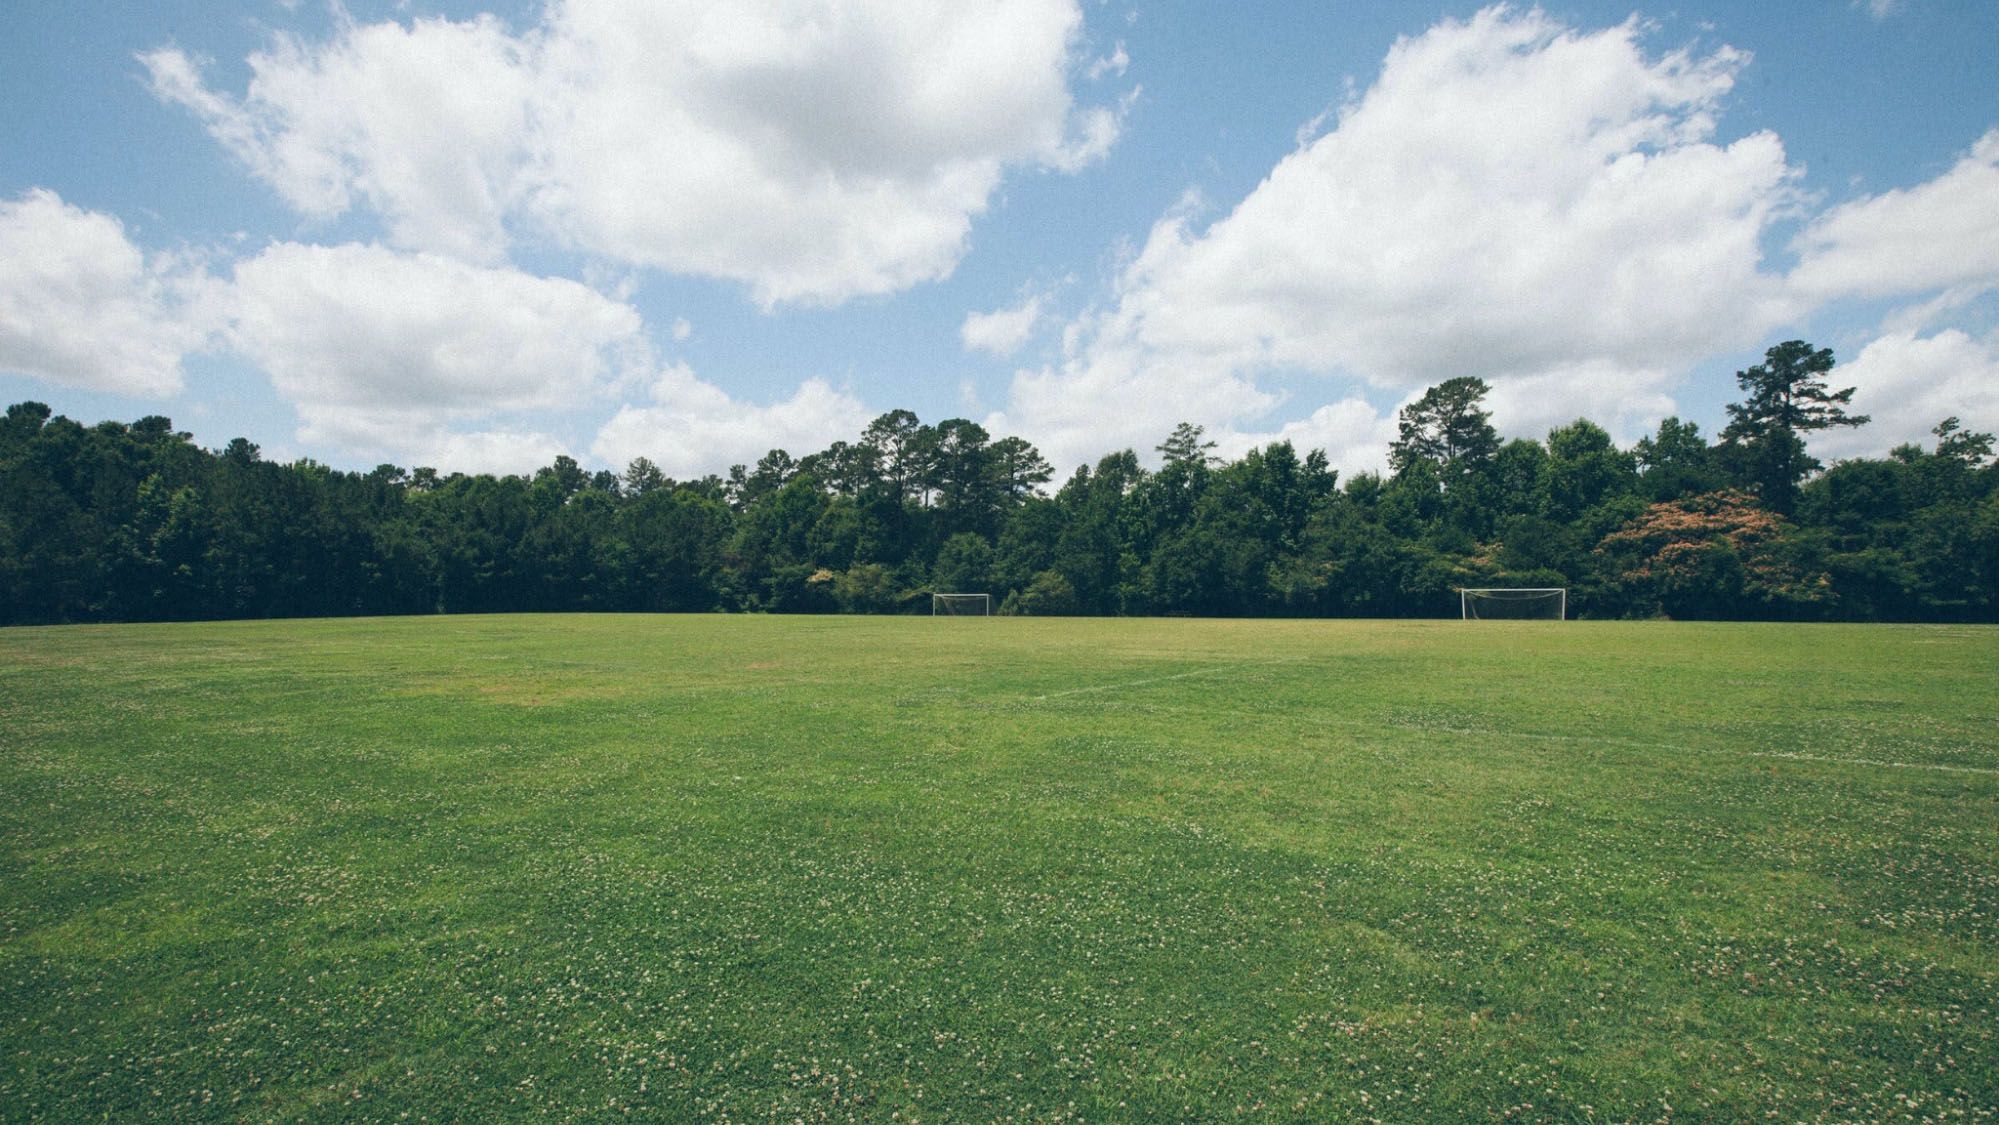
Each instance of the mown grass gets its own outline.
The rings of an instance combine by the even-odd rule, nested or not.
[[[1936,627],[560,616],[0,630],[0,1116],[9,1120],[174,1117],[459,1120],[520,1116],[757,1120],[1567,1119],[1994,1120],[1999,1097],[1999,630]]]

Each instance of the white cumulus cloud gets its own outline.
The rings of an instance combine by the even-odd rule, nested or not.
[[[72,387],[157,397],[178,391],[183,383],[182,360],[201,347],[211,332],[210,279],[191,264],[163,255],[149,256],[131,241],[118,218],[69,205],[53,192],[38,188],[15,200],[0,200],[0,368]]]
[[[1106,75],[1123,76],[1131,62],[1123,41],[1118,41],[1110,55],[1101,57],[1091,62],[1086,71],[1087,77],[1093,81],[1100,80]]]
[[[371,245],[316,246],[280,243],[237,265],[230,300],[229,344],[269,375],[279,393],[296,407],[304,424],[300,440],[331,443],[344,449],[417,457],[441,448],[453,423],[482,422],[499,413],[560,412],[601,393],[645,363],[648,350],[637,311],[576,282]]]
[[[1355,396],[1319,407],[1303,419],[1290,422],[1271,432],[1235,432],[1225,435],[1226,442],[1218,442],[1218,452],[1237,458],[1250,449],[1266,446],[1276,441],[1288,441],[1301,453],[1315,449],[1327,451],[1330,466],[1347,478],[1359,472],[1380,471],[1387,465],[1389,445],[1399,434],[1393,413],[1379,413],[1366,399]]]
[[[1854,386],[1855,393],[1848,413],[1869,415],[1870,422],[1860,427],[1821,431],[1810,436],[1811,452],[1822,459],[1880,455],[1900,444],[1914,442],[1926,448],[1932,446],[1931,430],[1947,417],[1958,417],[1970,431],[1999,432],[1999,334],[1989,334],[1981,339],[1953,327],[1926,336],[1911,332],[1892,332],[1867,344],[1855,359],[1836,365],[1827,382],[1835,388]]]
[[[772,449],[784,449],[796,455],[817,451],[837,440],[852,440],[866,425],[871,415],[858,400],[817,378],[805,381],[787,400],[765,405],[740,401],[680,364],[661,370],[651,389],[651,405],[624,405],[599,432],[591,452],[608,463],[621,466],[642,455],[650,459],[669,475],[689,478],[722,471],[731,464],[751,464]]]
[[[347,25],[333,42],[313,45],[286,34],[248,59],[252,74],[246,95],[240,101],[206,88],[196,61],[174,48],[160,48],[142,55],[156,95],[193,110],[220,142],[296,209],[326,219],[363,204],[382,214],[393,244],[491,261],[504,250],[503,218],[519,192],[534,84],[523,47],[491,16],[463,23],[428,18],[410,24]]]
[[[1287,156],[1231,213],[1202,229],[1186,207],[1164,217],[1119,279],[1113,304],[1070,327],[1076,351],[1061,367],[1018,374],[1007,417],[1063,452],[1113,441],[1149,445],[1179,418],[1253,435],[1257,420],[1283,398],[1257,387],[1257,374],[1277,370],[1329,373],[1401,394],[1458,374],[1486,377],[1504,414],[1531,432],[1573,417],[1581,403],[1606,405],[1609,421],[1656,412],[1674,375],[1718,349],[1749,347],[1800,310],[1779,276],[1762,269],[1759,239],[1798,202],[1780,140],[1768,132],[1716,144],[1715,116],[1747,56],[1728,47],[1647,52],[1640,23],[1581,33],[1540,12],[1497,7],[1395,43],[1375,84],[1340,111],[1336,126]]]
[[[986,312],[974,312],[967,314],[960,331],[962,346],[969,351],[981,351],[1000,357],[1011,356],[1027,342],[1042,319],[1043,296],[1034,293],[1015,305]]]
[[[428,465],[447,472],[529,475],[570,451],[560,440],[539,431],[491,430],[460,432],[432,428],[417,436],[409,447],[408,461],[414,465]]]
[[[1912,188],[1887,192],[1837,206],[1812,221],[1795,241],[1800,259],[1790,278],[1800,290],[1820,298],[1854,295],[1874,297],[1918,293],[1948,288],[1990,289],[1999,286],[1999,128],[1986,133],[1948,172]]]
[[[948,275],[965,251],[971,225],[1010,166],[1073,169],[1101,155],[1117,136],[1122,109],[1076,107],[1069,88],[1083,18],[1074,0],[1017,0],[996,4],[824,0],[714,4],[690,0],[556,0],[533,27],[517,35],[492,17],[343,26],[327,43],[282,37],[249,59],[253,78],[240,98],[209,87],[196,60],[171,47],[142,55],[157,95],[195,111],[215,137],[299,210],[324,217],[364,206],[382,215],[395,245],[494,261],[516,227],[622,263],[746,282],[761,302],[835,303],[858,295],[891,292]]]

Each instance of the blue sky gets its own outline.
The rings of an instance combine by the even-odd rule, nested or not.
[[[1820,442],[1823,457],[1876,454],[1953,414],[1986,431],[1999,422],[1999,5],[1943,2],[1517,6],[1029,0],[989,5],[558,1],[542,4],[264,2],[68,4],[15,0],[0,23],[0,397],[39,400],[84,421],[165,413],[207,446],[245,435],[277,457],[523,472],[561,453],[614,469],[643,454],[680,477],[725,469],[775,446],[809,453],[899,406],[1029,437],[1064,470],[1125,445],[1148,451],[1181,419],[1202,424],[1232,453],[1278,437],[1326,450],[1347,471],[1381,466],[1397,406],[1451,374],[1486,377],[1502,430],[1527,437],[1584,414],[1631,441],[1673,412],[1718,430],[1737,370],[1794,336],[1834,348],[1873,425]]]

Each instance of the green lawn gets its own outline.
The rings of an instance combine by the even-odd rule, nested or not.
[[[1959,627],[555,616],[0,629],[0,1119],[599,1117],[625,1110],[669,1120],[1565,1119],[1995,1120],[1999,1105],[1999,629]]]

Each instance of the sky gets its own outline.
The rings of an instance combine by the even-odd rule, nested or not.
[[[211,449],[246,436],[273,459],[526,473],[562,454],[615,470],[643,455],[682,479],[849,439],[891,408],[1032,440],[1062,473],[1127,446],[1148,457],[1179,421],[1202,425],[1228,456],[1282,438],[1350,472],[1382,469],[1399,407],[1454,375],[1483,377],[1500,431],[1530,438],[1584,415],[1630,443],[1673,414],[1718,432],[1739,371],[1788,338],[1832,348],[1867,426],[1815,436],[1819,457],[1877,456],[1955,415],[1974,430],[1999,431],[1999,4],[1976,0],[1504,5],[1187,0],[903,0],[549,0],[545,3],[9,0],[0,24],[0,399],[40,401],[84,423],[164,414]]]

